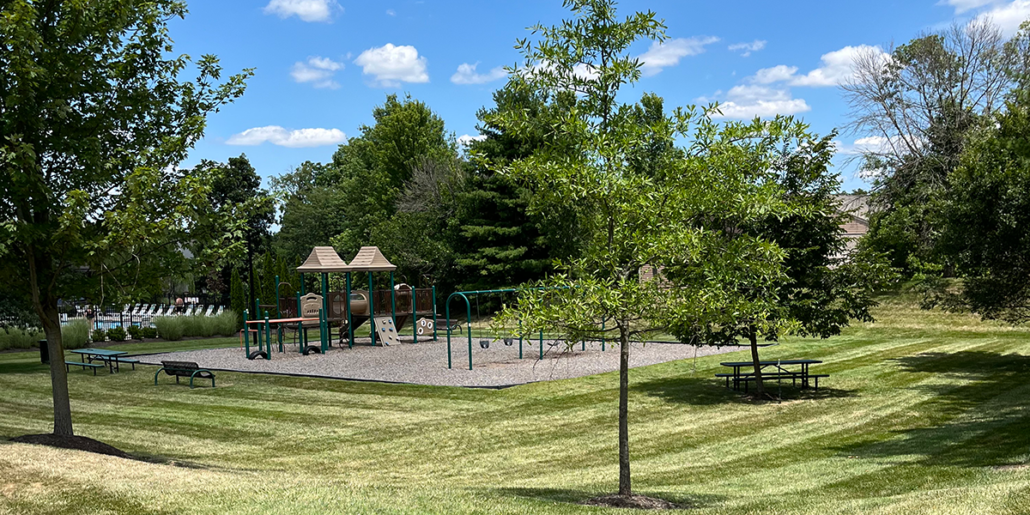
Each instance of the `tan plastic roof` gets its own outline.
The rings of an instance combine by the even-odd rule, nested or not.
[[[362,247],[352,261],[350,267],[350,271],[363,271],[367,272],[386,271],[394,271],[397,267],[389,262],[377,247],[371,246],[366,247]]]
[[[303,273],[349,272],[352,269],[347,264],[336,252],[333,247],[315,247],[302,265],[297,267],[297,271]]]

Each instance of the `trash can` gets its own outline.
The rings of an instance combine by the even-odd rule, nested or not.
[[[46,338],[38,341],[41,363],[46,364],[50,364],[48,349],[48,344]]]

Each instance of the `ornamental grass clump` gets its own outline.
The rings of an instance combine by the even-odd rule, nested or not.
[[[15,327],[0,327],[0,350],[17,349],[27,349],[36,345],[38,341],[45,338],[44,334],[40,331],[34,328],[26,329]]]
[[[174,341],[180,340],[184,335],[184,329],[185,323],[183,319],[188,317],[155,317],[153,321],[158,333],[158,337],[165,340]]]
[[[213,317],[209,317],[213,320],[215,327],[215,334],[222,336],[229,337],[235,335],[239,328],[239,316],[234,310],[227,310],[222,313]]]
[[[74,320],[65,325],[60,328],[65,349],[76,349],[86,347],[89,341],[90,331],[90,325],[88,321],[84,320]]]

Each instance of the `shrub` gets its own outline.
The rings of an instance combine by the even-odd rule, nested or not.
[[[15,349],[25,349],[30,348],[36,345],[38,341],[45,338],[44,332],[34,329],[24,329],[16,327],[8,327],[4,328],[0,327],[0,350]]]
[[[210,317],[214,320],[215,329],[215,333],[221,336],[230,337],[235,335],[239,329],[240,323],[240,319],[238,314],[232,310],[227,310],[222,313],[214,317]]]
[[[92,342],[102,342],[106,341],[107,337],[107,332],[103,329],[97,329],[92,332]]]
[[[112,341],[119,342],[125,341],[126,337],[126,333],[125,329],[119,326],[117,326],[112,328],[107,331],[108,338]]]
[[[64,349],[76,349],[85,347],[88,344],[90,332],[90,323],[85,320],[75,320],[65,325],[61,328]]]
[[[152,339],[157,338],[158,334],[158,330],[154,327],[147,326],[142,328],[142,337],[145,338]]]
[[[142,327],[130,325],[127,329],[128,334],[130,338],[134,340],[143,340],[143,331]]]
[[[180,340],[184,334],[184,324],[183,319],[188,317],[176,317],[171,316],[167,317],[155,317],[153,322],[156,327],[159,337],[171,341]]]

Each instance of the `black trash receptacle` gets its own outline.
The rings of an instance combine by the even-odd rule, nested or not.
[[[38,347],[39,345],[41,363],[46,364],[50,364],[49,356],[47,339],[43,339],[38,341]]]

